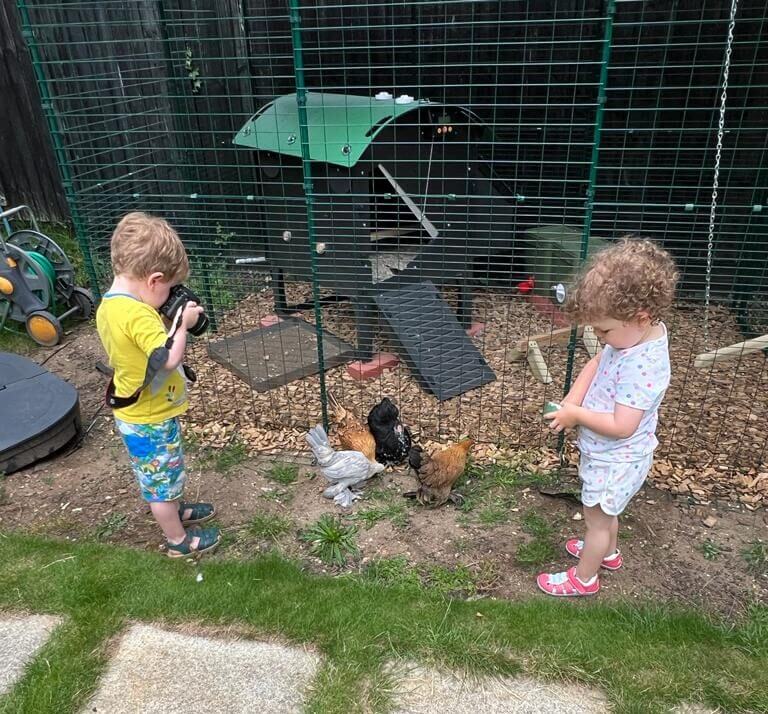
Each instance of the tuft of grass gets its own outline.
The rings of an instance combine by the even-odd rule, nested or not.
[[[479,511],[478,516],[478,522],[485,526],[493,526],[500,525],[507,522],[509,518],[508,508],[504,506],[503,502],[499,502],[497,499],[492,502]]]
[[[533,509],[529,509],[524,515],[521,521],[523,531],[537,538],[548,538],[552,536],[554,532],[552,526],[539,514]]]
[[[267,514],[254,515],[248,525],[248,532],[253,536],[259,538],[277,541],[292,530],[294,525],[291,519],[277,514]]]
[[[283,463],[279,462],[274,462],[270,467],[266,477],[285,486],[292,484],[297,480],[299,471],[298,466],[294,464]]]
[[[523,566],[532,567],[539,567],[555,559],[557,554],[553,545],[549,542],[542,540],[536,539],[530,542],[520,545],[517,550],[516,557],[516,561]]]
[[[97,540],[105,540],[111,537],[123,529],[128,524],[128,516],[123,513],[112,513],[103,518],[99,524],[94,530],[94,535]]]
[[[211,469],[222,475],[226,475],[234,468],[238,466],[246,460],[248,456],[247,448],[243,443],[236,439],[234,439],[221,448],[207,448],[200,450],[199,464],[202,468]],[[194,445],[192,448],[194,453],[196,448]]]
[[[426,584],[444,595],[469,597],[477,593],[477,584],[474,575],[466,565],[460,564],[453,568],[440,565],[433,565],[427,568],[425,575]]]
[[[374,559],[367,565],[363,572],[363,577],[382,585],[394,586],[407,589],[417,589],[423,586],[417,569],[410,564],[404,555]]]
[[[302,534],[302,539],[310,544],[310,552],[327,564],[342,567],[347,564],[347,558],[356,558],[361,554],[356,542],[357,530],[355,526],[343,524],[340,519],[325,513]]]
[[[275,502],[281,504],[289,504],[292,502],[294,495],[291,491],[281,489],[277,490],[264,491],[259,496],[265,500]]]
[[[768,544],[759,540],[751,543],[742,551],[742,556],[746,562],[750,571],[757,575],[764,575],[768,574]]]
[[[360,521],[368,531],[377,523],[384,520],[389,520],[395,528],[404,529],[409,525],[409,518],[405,506],[399,503],[395,503],[378,507],[372,507],[359,511],[353,516],[355,520]]]
[[[699,549],[702,553],[703,557],[707,560],[713,561],[719,558],[722,553],[722,547],[708,538],[699,545]]]
[[[516,555],[517,562],[528,567],[538,567],[556,558],[556,550],[552,541],[555,529],[539,514],[533,508],[524,514],[521,523],[523,531],[532,536],[533,540],[518,547]]]

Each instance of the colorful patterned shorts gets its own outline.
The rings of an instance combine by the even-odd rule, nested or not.
[[[599,505],[606,515],[620,515],[631,499],[640,489],[644,483],[653,461],[653,453],[636,461],[620,462],[603,461],[580,455],[579,474],[582,484],[581,501],[586,506]]]
[[[116,424],[128,451],[131,464],[141,490],[142,496],[147,502],[166,502],[175,500],[181,497],[185,483],[185,475],[181,431],[178,418],[173,418],[157,424],[131,424],[116,418]]]

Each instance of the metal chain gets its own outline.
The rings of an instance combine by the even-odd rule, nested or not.
[[[732,0],[729,23],[723,72],[723,78],[717,139],[712,192],[707,250],[707,258],[705,280],[705,298],[704,339],[708,339],[712,265],[715,223],[719,182],[719,175],[724,129],[728,82],[736,15],[739,0]]]

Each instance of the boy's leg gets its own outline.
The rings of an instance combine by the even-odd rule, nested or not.
[[[598,506],[585,506],[584,511],[586,530],[584,545],[576,571],[577,576],[583,583],[591,580],[598,572],[603,558],[611,553],[612,534],[617,528],[617,517],[608,515]]]
[[[170,501],[160,502],[150,502],[150,508],[154,518],[162,530],[168,542],[172,544],[177,545],[183,541],[186,536],[186,532],[181,522],[179,515],[179,507],[177,501]],[[199,537],[193,537],[190,543],[192,549],[196,548],[199,541]]]
[[[132,466],[142,493],[142,497],[148,502],[153,515],[169,543],[177,545],[185,539],[186,533],[181,521],[179,511],[179,503],[186,479],[179,421],[175,418],[156,424],[130,424],[116,419],[119,430],[128,450]],[[196,548],[200,538],[196,536],[191,541],[191,548]]]

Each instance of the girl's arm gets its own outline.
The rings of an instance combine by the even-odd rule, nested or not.
[[[595,412],[572,403],[562,403],[561,410],[544,416],[551,419],[551,427],[558,432],[578,425],[583,426],[597,433],[607,437],[619,439],[627,438],[633,435],[638,428],[644,414],[644,410],[631,407],[616,403],[612,413],[608,412],[604,413]]]
[[[598,354],[591,358],[579,374],[568,393],[561,402],[566,402],[580,407],[596,374],[599,365],[600,355]]]

